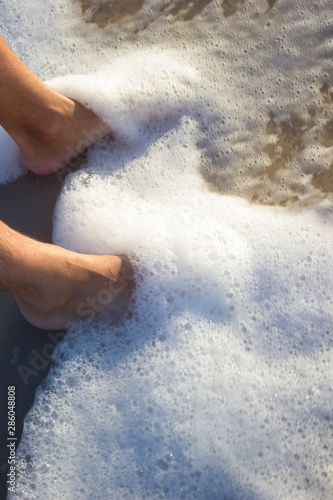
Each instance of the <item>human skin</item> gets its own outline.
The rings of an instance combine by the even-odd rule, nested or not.
[[[81,104],[66,97],[49,87],[30,71],[27,67],[0,36],[0,124],[19,146],[23,162],[32,172],[42,175],[52,174],[63,168],[77,155],[98,139],[111,132],[109,128],[90,110],[85,108]]]
[[[23,316],[34,326],[45,329],[60,329],[68,327],[77,318],[90,321],[92,316],[88,311],[92,310],[96,313],[113,302],[119,304],[121,299],[129,296],[133,286],[132,269],[127,257],[108,255],[87,255],[69,251],[57,246],[36,241],[13,230],[0,221],[0,289],[14,294]],[[109,128],[90,110],[50,88],[28,69],[0,36],[0,124],[9,134],[18,145],[24,164],[33,172],[40,175],[47,175],[59,171],[91,144],[110,132]],[[93,308],[84,308],[85,304],[93,304]]]

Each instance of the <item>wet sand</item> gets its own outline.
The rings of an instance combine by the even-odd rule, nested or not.
[[[318,78],[316,98],[308,101],[306,112],[300,113],[298,99],[295,99],[294,110],[281,119],[277,108],[276,112],[269,111],[266,116],[267,141],[262,144],[257,158],[243,176],[242,167],[236,175],[237,165],[233,164],[231,172],[226,169],[229,159],[218,149],[208,159],[208,163],[202,167],[202,174],[212,190],[224,195],[241,196],[251,203],[280,206],[296,209],[313,206],[327,198],[332,199],[333,187],[333,163],[312,159],[310,163],[302,156],[308,145],[308,137],[314,136],[317,143],[324,148],[330,148],[333,143],[333,122],[331,118],[333,102],[333,85],[330,77],[324,72]],[[121,40],[127,36],[131,39],[147,29],[148,25],[160,18],[169,18],[170,28],[179,21],[183,22],[183,27],[198,16],[211,4],[213,0],[178,0],[167,2],[146,16],[144,23],[140,19],[145,4],[143,0],[117,0],[110,2],[87,0],[80,0],[82,18],[88,24],[93,24],[107,35],[112,34],[116,26],[120,28]],[[221,18],[232,19],[246,7],[247,0],[223,0],[220,5]],[[278,0],[265,0],[267,15],[271,14],[271,20],[266,25],[267,29],[271,22],[278,22],[279,18],[278,12],[274,13],[274,8],[279,4]],[[134,22],[136,27],[126,33],[127,22]],[[260,154],[261,150],[269,159],[268,164],[264,165]],[[318,36],[323,44],[328,34],[324,32]],[[241,157],[241,163],[250,163],[249,156]],[[280,65],[277,60],[271,63],[272,67]],[[221,59],[226,57],[225,53],[221,52]],[[278,85],[283,81],[279,78]]]
[[[56,343],[53,339],[59,339],[62,334],[52,337],[52,333],[37,329],[26,322],[19,311],[14,298],[11,294],[0,291],[0,312],[1,310],[0,337],[1,346],[0,377],[1,404],[0,411],[0,434],[1,438],[0,457],[0,498],[4,499],[6,495],[6,482],[8,451],[7,446],[7,408],[6,403],[8,386],[16,386],[16,435],[18,444],[21,437],[23,426],[23,420],[33,403],[36,389],[46,377],[49,367],[49,357]],[[23,233],[45,242],[51,242],[52,236],[52,222],[54,206],[62,184],[56,176],[41,177],[31,174],[27,174],[15,182],[7,185],[0,185],[0,219],[13,228]]]

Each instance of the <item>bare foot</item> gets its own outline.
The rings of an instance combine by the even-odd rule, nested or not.
[[[128,304],[133,287],[133,274],[131,265],[125,256],[102,256],[78,254],[56,246],[36,242],[35,250],[27,252],[21,276],[21,283],[16,297],[19,308],[24,317],[33,325],[39,328],[52,330],[67,328],[78,318],[89,323],[108,308],[112,317],[117,309],[123,310]]]
[[[45,175],[56,173],[63,168],[71,161],[82,153],[92,144],[111,132],[111,131],[94,113],[83,106],[50,89],[53,99],[51,109],[44,109],[43,118],[37,124],[33,124],[26,127],[17,134],[12,134],[20,149],[23,161],[27,168],[36,174]]]
[[[50,87],[39,79],[20,59],[0,36],[0,59],[1,63],[0,80],[0,95],[1,125],[18,145],[21,151],[23,160],[27,167],[34,172],[43,175],[55,173],[64,167],[73,159],[79,155],[93,143],[110,132],[109,128],[93,113],[80,104],[64,96]]]

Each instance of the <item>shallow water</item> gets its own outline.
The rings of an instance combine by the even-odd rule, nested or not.
[[[31,67],[57,89],[93,108],[115,133],[91,148],[80,170],[67,176],[55,210],[53,242],[79,252],[128,253],[135,267],[137,283],[129,314],[118,325],[76,323],[54,353],[54,363],[26,421],[19,452],[20,473],[16,498],[245,498],[329,498],[332,493],[332,284],[333,231],[332,226],[332,16],[329,2],[247,1],[197,2],[175,1],[102,2],[46,3],[42,17],[36,3],[5,5],[6,38]],[[1,173],[3,181],[12,179],[13,165],[20,171],[14,148],[3,135],[0,149],[6,156]]]

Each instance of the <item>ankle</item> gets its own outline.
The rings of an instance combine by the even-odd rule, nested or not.
[[[73,102],[63,96],[60,96],[63,98],[61,103],[59,102],[55,103],[51,101],[41,108],[40,112],[26,120],[24,126],[24,133],[27,139],[32,141],[41,145],[49,146],[59,140],[59,136],[63,131],[65,121],[72,112],[74,107]]]
[[[34,278],[34,269],[30,262],[37,262],[36,258],[39,254],[42,243],[33,240],[9,228],[8,227],[7,238],[7,243],[5,247],[0,249],[5,266],[1,267],[0,271],[1,277],[1,289],[9,292],[15,295],[25,296],[30,298],[39,296],[39,289],[37,281]]]

